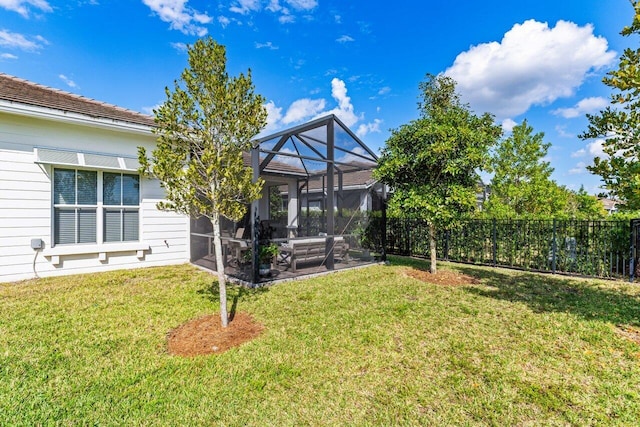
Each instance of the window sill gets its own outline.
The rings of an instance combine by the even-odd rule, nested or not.
[[[50,257],[52,265],[60,265],[60,256],[92,254],[98,254],[98,259],[102,262],[106,262],[108,253],[125,252],[135,251],[138,259],[143,259],[146,251],[150,250],[149,244],[145,242],[125,242],[123,243],[113,243],[81,245],[70,245],[58,246],[44,250],[42,253],[45,257]]]

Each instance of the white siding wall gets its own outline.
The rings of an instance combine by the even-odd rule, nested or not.
[[[49,276],[171,264],[187,262],[189,258],[189,218],[172,213],[158,211],[154,205],[163,198],[163,192],[157,181],[141,180],[140,222],[141,226],[140,240],[151,247],[140,260],[134,251],[108,253],[106,260],[100,261],[97,253],[60,256],[60,262],[57,266],[40,252],[30,248],[31,238],[41,238],[45,243],[45,250],[52,247],[51,167],[34,164],[33,150],[34,146],[104,153],[123,156],[137,156],[137,146],[143,145],[152,150],[155,136],[128,133],[17,116],[0,113],[0,282],[28,279],[37,276]]]

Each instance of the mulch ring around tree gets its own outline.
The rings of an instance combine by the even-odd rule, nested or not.
[[[454,271],[441,269],[437,270],[436,274],[433,274],[426,270],[411,268],[407,268],[404,272],[407,276],[429,283],[446,286],[461,286],[473,284],[480,284],[480,279]]]
[[[238,346],[259,336],[265,328],[250,316],[244,313],[236,313],[226,328],[222,328],[220,314],[207,315],[190,321],[170,331],[167,335],[167,350],[169,354],[178,356],[187,357],[222,353],[231,348]]]

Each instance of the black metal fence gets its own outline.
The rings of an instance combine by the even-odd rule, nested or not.
[[[630,258],[631,224],[627,221],[530,220],[465,220],[456,228],[438,231],[436,251],[438,259],[452,261],[515,268],[520,269],[608,278],[619,278],[631,276]],[[370,224],[369,230],[379,230],[372,237],[375,247],[384,248],[386,253],[422,257],[429,257],[429,227],[426,221],[406,218],[388,218],[385,227],[381,217]],[[381,231],[385,229],[386,233],[383,238]]]

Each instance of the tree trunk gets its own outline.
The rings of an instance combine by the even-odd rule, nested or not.
[[[211,221],[213,228],[213,239],[216,263],[216,268],[218,276],[220,303],[220,309],[221,323],[223,327],[228,327],[227,299],[226,288],[226,277],[224,271],[224,266],[222,250],[220,227],[220,215],[216,212],[211,216]]]
[[[437,273],[436,262],[437,259],[436,254],[436,236],[435,227],[433,223],[429,223],[429,232],[430,254],[430,273],[435,274]]]

